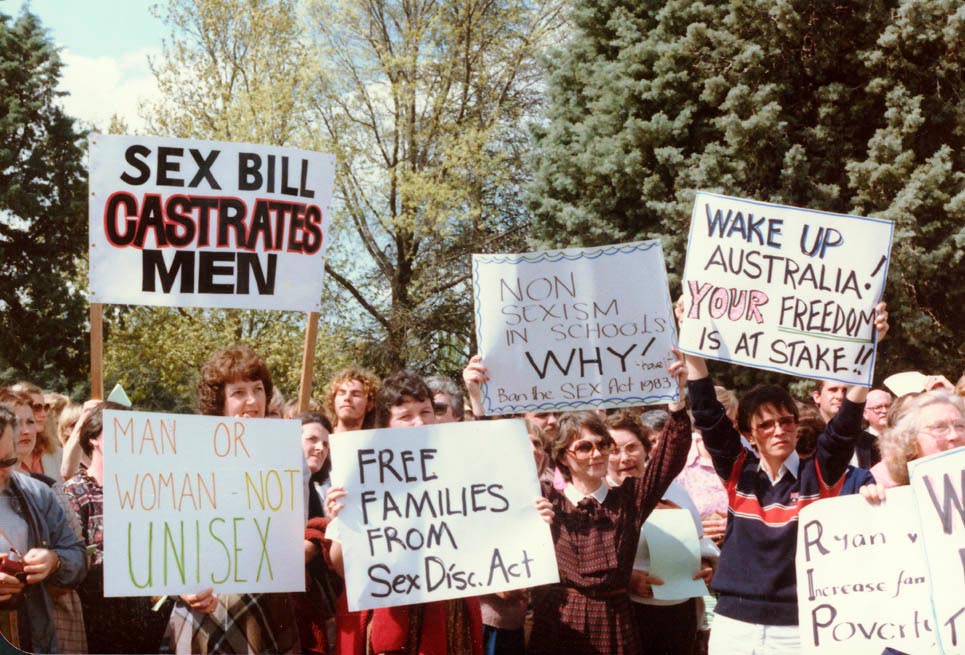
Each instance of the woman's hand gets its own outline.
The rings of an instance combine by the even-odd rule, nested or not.
[[[645,598],[653,598],[653,592],[652,585],[663,585],[665,581],[658,577],[650,575],[648,571],[643,571],[633,570],[631,575],[630,590],[636,595]]]
[[[211,614],[216,610],[218,603],[218,598],[212,588],[208,588],[197,594],[183,594],[178,597],[193,610],[205,614]]]
[[[707,561],[702,559],[701,563],[702,565],[700,570],[699,570],[692,576],[694,580],[701,579],[709,586],[712,580],[714,573],[714,567]]]
[[[670,412],[674,412],[679,411],[685,408],[686,404],[684,400],[686,387],[686,383],[688,378],[688,370],[684,360],[683,354],[676,347],[672,350],[675,360],[666,366],[668,373],[674,378],[676,378],[678,389],[678,401],[667,404]]]
[[[18,580],[15,576],[0,572],[0,603],[8,600],[14,595],[22,592],[24,588],[24,584]]]
[[[874,324],[877,336],[877,341],[881,341],[886,335],[889,329],[887,305],[883,300],[875,306],[874,311],[875,315]]]
[[[879,505],[886,500],[886,488],[882,485],[878,483],[863,485],[859,490],[860,495],[869,503],[873,505]]]
[[[24,571],[27,575],[26,582],[29,584],[33,584],[43,581],[58,569],[60,565],[60,558],[54,551],[43,548],[32,548],[23,556]]]
[[[704,536],[711,540],[719,546],[723,542],[726,530],[727,521],[727,517],[716,512],[702,519],[702,523]]]
[[[325,504],[326,515],[333,520],[344,507],[344,504],[339,501],[347,495],[343,487],[336,487],[332,486],[326,493]]]
[[[544,497],[538,497],[535,502],[536,507],[541,517],[547,524],[552,525],[555,514],[555,512],[550,501]]]
[[[484,411],[482,400],[482,384],[489,381],[488,370],[483,361],[481,356],[477,354],[472,356],[469,362],[463,371],[463,379],[467,392],[472,410],[474,416],[484,416]]]

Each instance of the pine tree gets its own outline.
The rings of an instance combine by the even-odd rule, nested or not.
[[[836,2],[741,0],[729,2],[578,0],[574,13],[575,35],[550,58],[548,119],[536,131],[536,178],[528,198],[538,224],[533,245],[588,245],[644,238],[662,238],[672,285],[680,281],[693,195],[699,189],[816,209],[882,217],[897,221],[896,237],[886,294],[895,328],[878,364],[879,373],[916,368],[958,376],[965,351],[965,333],[961,324],[965,189],[963,174],[963,24],[960,3],[942,0]],[[744,370],[742,384],[769,375]]]
[[[59,106],[57,87],[61,69],[59,54],[35,15],[24,10],[15,21],[0,13],[0,322],[0,378],[7,382],[17,379],[29,379],[47,388],[70,390],[87,379],[87,337],[84,325],[86,311],[81,272],[87,248],[86,229],[86,175],[83,165],[83,137]]]

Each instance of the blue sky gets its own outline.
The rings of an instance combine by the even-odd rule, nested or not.
[[[65,108],[72,116],[105,129],[112,114],[116,113],[125,119],[136,131],[144,125],[138,114],[138,106],[141,101],[154,99],[157,95],[156,85],[148,67],[148,56],[160,56],[162,38],[167,34],[162,23],[151,14],[150,7],[158,0],[28,0],[0,0],[0,12],[16,17],[24,4],[29,4],[31,11],[38,16],[56,43],[63,48],[61,54],[64,64],[61,89],[71,94],[63,100]]]

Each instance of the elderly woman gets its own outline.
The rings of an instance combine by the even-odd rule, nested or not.
[[[917,396],[903,398],[889,419],[889,425],[879,439],[883,457],[871,470],[876,481],[885,488],[909,484],[908,462],[954,448],[965,444],[965,402],[962,397],[944,390],[937,390],[924,393]]]
[[[286,653],[298,651],[298,639],[293,615],[287,594],[216,594],[209,588],[198,594],[182,595],[173,610],[165,637],[169,642],[170,650],[177,653]],[[247,346],[234,346],[218,352],[202,366],[198,390],[200,413],[206,415],[251,418],[265,418],[268,399],[273,391],[272,381],[264,360]]]
[[[635,622],[640,636],[643,653],[658,655],[689,655],[694,652],[698,631],[698,604],[696,598],[668,601],[654,599],[653,586],[665,583],[661,579],[650,575],[650,553],[644,532],[641,528],[630,584],[630,593]],[[649,430],[630,414],[620,412],[607,417],[606,424],[615,445],[609,459],[608,485],[619,486],[628,478],[641,477],[645,471],[649,441]],[[671,483],[655,511],[680,508],[688,510],[693,518],[698,537],[702,536],[700,513],[684,487],[676,481]],[[708,564],[693,577],[703,577],[709,582],[713,569]],[[702,539],[702,545],[716,555],[716,547],[708,539],[705,547]]]
[[[620,487],[608,489],[605,481],[609,455],[615,446],[606,426],[595,412],[576,412],[562,416],[550,441],[550,457],[567,483],[562,491],[544,483],[543,492],[554,508],[556,518],[551,526],[561,583],[533,589],[534,622],[529,647],[529,653],[610,654],[637,654],[641,652],[640,639],[634,622],[629,593],[633,565],[641,526],[683,466],[690,445],[691,423],[682,403],[673,403],[664,436],[654,451],[648,467],[641,478],[627,478]],[[683,371],[679,361],[671,365],[671,373],[677,377]]]

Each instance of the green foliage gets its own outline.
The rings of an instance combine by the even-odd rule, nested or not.
[[[0,322],[0,382],[9,383],[24,378],[48,388],[77,392],[86,378],[85,300],[80,290],[81,262],[86,250],[86,174],[83,167],[83,138],[59,106],[60,93],[56,91],[61,69],[59,54],[36,17],[25,10],[15,21],[0,13]]]
[[[963,90],[965,18],[959,3],[944,0],[866,1],[833,4],[799,0],[736,0],[732,2],[639,2],[578,0],[574,12],[575,35],[549,57],[547,121],[536,128],[535,178],[528,200],[536,218],[533,246],[589,245],[647,238],[662,238],[672,285],[679,284],[694,193],[698,189],[817,209],[883,217],[897,222],[887,293],[893,328],[877,366],[880,378],[898,370],[918,369],[958,376],[965,354],[965,337],[960,316],[964,303],[962,255],[965,241],[965,118]],[[730,366],[720,379],[742,386],[774,375]]]
[[[337,154],[338,162],[334,241],[330,241],[330,275],[368,314],[367,328],[372,336],[363,363],[384,374],[407,364],[419,370],[453,374],[465,364],[473,340],[469,253],[518,249],[527,221],[519,195],[528,174],[523,157],[525,140],[519,124],[538,107],[540,70],[535,56],[559,26],[559,4],[550,0],[456,0],[430,3],[327,1],[314,2],[311,15],[318,32],[321,62],[319,84],[313,98],[315,113],[324,129],[317,148]]]

